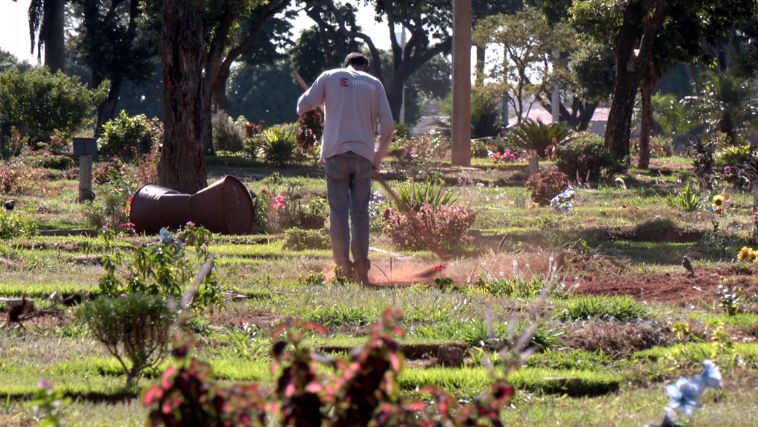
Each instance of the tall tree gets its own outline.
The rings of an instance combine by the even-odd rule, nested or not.
[[[381,0],[364,0],[364,4],[373,5],[377,20],[386,19],[391,43],[392,63],[391,74],[387,74],[381,65],[381,54],[370,37],[354,24],[354,16],[355,8],[347,4],[336,3],[331,0],[311,0],[307,2],[306,14],[313,19],[323,33],[351,38],[365,43],[371,56],[372,67],[371,72],[384,83],[393,116],[397,121],[402,103],[402,88],[408,78],[426,62],[440,53],[449,53],[452,45],[450,30],[451,22],[451,2],[446,0],[417,0],[403,1]],[[401,46],[396,31],[402,25],[409,34],[404,50]]]
[[[65,10],[65,0],[31,0],[28,12],[28,18],[30,31],[31,47],[31,51],[33,54],[36,46],[39,60],[41,57],[41,53],[43,46],[45,53],[45,65],[53,72],[64,69],[65,61],[65,36],[64,32]]]
[[[650,72],[656,45],[660,38],[678,32],[683,36],[674,38],[686,43],[718,38],[734,23],[755,14],[756,0],[633,0],[575,0],[571,9],[573,23],[600,41],[611,39],[614,47],[615,71],[613,98],[606,128],[605,141],[618,160],[628,158],[631,123],[635,97],[644,76]],[[697,17],[696,21],[689,21],[689,13]],[[667,59],[673,53],[666,52]]]
[[[245,52],[251,48],[267,20],[286,8],[290,4],[290,0],[222,0],[206,2],[204,35],[206,40],[202,78],[201,126],[203,147],[206,153],[213,154],[211,117],[214,96],[223,103],[226,103],[225,92],[232,64]],[[243,28],[241,21],[250,16],[254,17],[253,23]]]
[[[488,17],[480,21],[476,28],[474,38],[479,45],[494,44],[504,49],[503,64],[496,64],[493,73],[514,95],[508,98],[516,113],[517,123],[521,123],[527,116],[533,101],[544,101],[545,95],[555,84],[560,66],[553,59],[553,52],[565,53],[573,49],[576,36],[572,29],[566,24],[561,22],[551,25],[542,13],[535,8],[525,8],[513,14],[501,14]]]
[[[193,193],[206,186],[206,172],[201,135],[202,131],[202,117],[203,87],[202,82],[203,60],[206,45],[203,36],[203,26],[204,4],[203,0],[163,0],[161,15],[162,25],[160,51],[163,68],[164,90],[164,132],[159,169],[159,184],[182,192]]]
[[[114,117],[117,103],[126,79],[138,84],[144,82],[150,75],[154,68],[153,57],[158,54],[157,43],[159,32],[155,20],[150,20],[143,0],[70,0],[74,6],[73,11],[78,23],[76,36],[72,44],[91,71],[92,87],[97,87],[105,80],[110,80],[110,90],[107,99],[97,107],[96,136],[100,131],[103,124]]]

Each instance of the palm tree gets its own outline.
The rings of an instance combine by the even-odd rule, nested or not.
[[[45,49],[45,65],[53,72],[63,70],[65,61],[64,26],[64,18],[65,0],[31,0],[28,12],[31,44],[31,50],[33,54],[36,44],[38,55],[38,60],[41,56],[41,50],[44,45]]]
[[[564,123],[549,124],[545,124],[540,121],[536,121],[527,119],[515,128],[512,132],[512,139],[516,147],[527,151],[529,162],[529,177],[538,172],[539,168],[538,162],[540,158],[546,158],[550,148],[562,143],[571,135],[571,131]]]

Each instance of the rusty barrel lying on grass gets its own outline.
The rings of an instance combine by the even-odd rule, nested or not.
[[[254,210],[250,193],[240,180],[231,176],[226,176],[218,181],[194,194],[183,194],[173,190],[155,185],[145,185],[139,188],[132,198],[130,212],[130,222],[134,224],[135,230],[140,233],[156,233],[163,227],[178,228],[190,221],[202,226],[213,232],[228,234],[246,234],[252,232],[254,217]]]

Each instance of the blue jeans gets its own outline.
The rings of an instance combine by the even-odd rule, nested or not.
[[[368,258],[369,236],[369,221],[368,206],[371,195],[372,162],[352,152],[347,152],[326,159],[326,170],[328,201],[330,209],[330,232],[332,240],[332,249],[334,262],[348,275],[351,271],[351,264],[349,258],[349,248],[352,253],[354,263],[352,265],[355,269],[368,271],[370,264]],[[348,215],[351,225],[348,224]]]

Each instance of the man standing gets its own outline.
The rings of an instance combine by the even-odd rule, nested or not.
[[[393,131],[393,120],[384,88],[380,81],[368,73],[369,65],[368,59],[360,53],[349,53],[345,60],[345,68],[334,69],[323,72],[314,83],[298,100],[297,111],[299,115],[313,108],[322,107],[324,111],[324,129],[322,139],[320,161],[325,164],[330,215],[330,230],[334,261],[344,274],[362,284],[368,284],[368,272],[371,266],[368,259],[369,231],[368,205],[371,195],[371,179],[373,169],[378,169],[388,150]],[[379,140],[378,148],[374,146],[378,134]],[[349,248],[353,256],[353,263],[349,258]],[[349,228],[348,213],[351,223]]]

